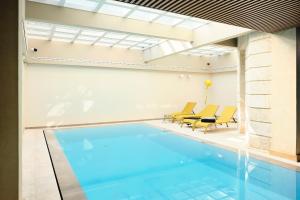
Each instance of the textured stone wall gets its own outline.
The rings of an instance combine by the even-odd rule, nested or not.
[[[246,130],[249,135],[249,145],[256,148],[265,149],[270,149],[271,133],[271,98],[272,90],[271,92],[272,70],[272,39],[271,34],[256,32],[249,34],[247,43],[245,60],[245,83],[246,105]]]

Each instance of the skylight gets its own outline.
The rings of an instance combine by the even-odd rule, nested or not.
[[[127,17],[129,18],[139,20],[147,21],[149,22],[153,20],[159,16],[159,14],[148,12],[143,11],[139,10],[134,10],[132,14]]]
[[[201,47],[194,49],[180,53],[184,55],[199,56],[218,56],[226,54],[232,52],[234,49],[234,47],[226,47],[219,45],[209,45]]]
[[[65,0],[64,6],[66,7],[78,9],[90,11],[93,11],[97,5],[98,3],[97,1],[85,0]]]
[[[114,32],[102,30],[89,29],[63,25],[53,24],[31,21],[26,21],[25,26],[26,31],[26,35],[28,38],[32,38],[45,40],[49,40],[73,43],[77,43],[91,45],[103,46],[112,47],[133,49],[140,50],[144,50],[159,44],[163,41],[165,41],[165,39],[155,37],[145,36],[127,33]]]
[[[154,9],[116,1],[108,0],[29,0],[31,1],[60,6],[87,11],[94,12],[126,18],[154,23],[158,23],[169,26],[173,27],[177,27],[192,30],[196,29],[211,22],[198,18],[194,18],[169,12],[165,12],[160,10]]]
[[[103,31],[99,31],[89,30],[83,30],[81,33],[82,35],[93,36],[99,37],[103,35],[105,33]]]
[[[119,33],[115,33],[111,32],[109,33],[108,33],[104,36],[107,38],[115,39],[119,40],[124,38],[128,35],[127,34]]]
[[[122,17],[126,15],[130,10],[130,8],[122,7],[108,4],[104,4],[98,12],[101,13],[105,14],[118,16]]]
[[[72,34],[65,33],[55,32],[53,35],[54,38],[71,38],[69,39],[74,38],[74,35]]]
[[[175,26],[173,25],[177,24],[183,20],[182,18],[175,17],[168,15],[164,15],[166,16],[162,16],[156,20],[154,22],[167,25],[171,26]]]
[[[138,42],[146,40],[148,38],[141,36],[132,35],[128,37],[127,40],[133,41],[137,41]]]
[[[65,33],[74,34],[78,33],[80,29],[71,27],[63,26],[56,26],[55,29],[56,32],[60,32]]]
[[[192,29],[196,29],[208,23],[206,22],[208,21],[203,20],[199,20],[194,18],[186,20],[185,20],[178,24],[177,27],[179,27],[194,30]]]

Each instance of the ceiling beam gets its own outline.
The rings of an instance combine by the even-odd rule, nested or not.
[[[26,1],[26,14],[25,18],[28,20],[33,20],[57,24],[61,24],[80,27],[87,27],[97,29],[127,33],[129,33],[147,36],[164,38],[167,39],[178,40],[191,41],[192,39],[193,31],[184,29],[183,28],[173,27],[156,23],[152,23],[120,17],[91,12],[52,5],[39,3],[30,1]]]
[[[238,37],[244,34],[251,32],[250,29],[238,27],[230,25],[223,24],[215,22],[212,22],[194,31],[194,33],[191,45],[187,45],[183,48],[174,49],[170,43],[166,42],[148,49],[144,51],[144,59],[146,63],[151,62],[163,58],[170,56],[187,51],[198,48],[205,45],[220,43],[220,42]],[[183,46],[185,45],[180,45]]]

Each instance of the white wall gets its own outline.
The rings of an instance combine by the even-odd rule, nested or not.
[[[172,112],[182,108],[185,102],[190,101],[203,102],[203,96],[204,92],[203,81],[209,78],[209,74],[190,74],[190,76],[179,77],[183,73],[119,69],[91,68],[84,67],[45,65],[41,64],[35,65],[31,64],[27,66],[25,75],[25,123],[26,127],[65,124],[75,124],[124,120],[129,120],[149,118],[160,118],[166,113]]]
[[[237,106],[237,72],[224,72],[222,73],[216,73],[212,74],[211,79],[213,83],[213,84],[210,89],[209,87],[208,103],[212,103],[215,104],[220,105],[220,107],[218,112],[219,114],[222,110],[224,106],[233,105]]]
[[[70,58],[107,61],[105,65],[89,63],[70,62],[60,63],[52,61],[43,63],[28,63],[25,72],[25,112],[25,126],[30,127],[52,125],[65,125],[142,119],[155,118],[161,118],[165,114],[180,110],[187,101],[198,101],[198,106],[194,111],[198,112],[203,106],[205,94],[203,81],[207,79],[212,79],[214,83],[213,87],[209,89],[209,101],[214,99],[214,103],[233,105],[236,99],[236,79],[235,72],[209,74],[196,71],[210,62],[212,68],[233,67],[235,70],[237,63],[237,57],[236,52],[227,55],[215,57],[200,57],[177,55],[156,61],[150,64],[144,64],[141,51],[134,51],[123,49],[57,42],[53,42],[37,40],[29,40],[29,48],[36,47],[38,52],[29,52],[29,57]],[[139,69],[122,68],[127,63],[133,63],[143,66]],[[178,67],[180,72],[173,71],[174,65]],[[116,66],[109,62],[120,63]],[[227,101],[220,101],[223,97]],[[163,66],[171,66],[166,68]]]

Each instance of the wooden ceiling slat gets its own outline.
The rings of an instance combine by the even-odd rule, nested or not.
[[[168,7],[171,5],[177,4],[178,2],[178,0],[170,0],[168,1],[164,4],[159,7],[160,10],[168,10]]]
[[[219,16],[215,13],[211,13],[210,17],[217,21],[223,18],[227,18],[231,20],[240,20],[241,23],[249,26],[250,25],[249,23],[245,23],[243,19],[245,18],[238,15],[236,16],[238,17],[233,17],[227,14],[227,15],[225,14],[221,16]],[[252,20],[257,20],[257,18],[258,16],[260,21],[261,20],[265,18],[267,18],[267,21],[265,23],[266,25],[270,25],[272,24],[267,22],[271,20],[269,19],[275,18],[271,16],[261,16],[261,15],[254,17],[256,12],[251,10],[249,11],[248,12],[247,7],[244,7],[243,12],[248,14],[249,16],[248,15],[247,20],[248,18]],[[290,17],[290,21],[294,23],[295,24],[297,23],[295,19],[291,18]],[[285,19],[286,20],[288,20],[286,16],[282,15],[281,17]],[[283,23],[285,23],[285,21],[279,18],[279,21]],[[270,5],[270,8],[274,10],[276,7],[274,9],[272,5]],[[284,8],[284,4],[283,6],[280,8]],[[287,9],[291,10],[288,8],[287,8]],[[273,28],[275,28],[274,25]],[[258,13],[260,13],[259,11]],[[276,13],[275,11],[274,13]],[[197,15],[196,13],[195,15]]]
[[[261,31],[270,32],[274,32],[296,26],[300,26],[300,0],[226,0],[116,0],[119,1],[158,9],[199,18],[224,23],[244,27]]]
[[[201,3],[207,0],[191,0],[188,2],[185,1],[184,5],[181,7],[180,8],[179,12],[177,9],[176,12],[181,13],[186,13],[186,10],[193,6],[196,6],[198,4],[203,4]]]
[[[178,13],[179,13],[179,12],[183,7],[187,6],[189,5],[187,5],[185,0],[178,0],[176,4],[171,7],[173,8],[169,8],[167,9],[171,9],[174,11],[172,12]]]
[[[161,0],[154,0],[156,1],[151,1],[151,7],[153,8],[155,8],[160,9],[156,7],[159,7],[163,5],[169,1]]]
[[[259,11],[263,11],[263,8],[258,9],[254,11],[255,10],[250,9],[249,11],[245,6],[245,9],[243,9],[243,12],[248,15],[250,16],[246,17],[253,20],[258,20],[263,21],[261,20],[266,19],[266,21],[272,22],[272,24],[274,24],[274,20],[271,19],[277,18],[276,23],[279,23],[284,24],[289,22],[292,24],[297,24],[297,19],[296,21],[295,17],[292,17],[290,12],[293,10],[291,8],[284,5],[281,5],[281,7],[278,11],[277,9],[279,8],[274,7],[272,4],[268,7],[273,10],[273,14],[271,15],[266,15],[262,13],[264,12],[256,12]],[[285,15],[282,15],[280,11],[283,9],[285,9],[291,11]],[[230,17],[226,15],[225,15],[221,16],[225,18]],[[243,16],[237,16],[243,18],[245,17]],[[299,14],[299,10],[294,12],[298,12]],[[297,15],[297,13],[294,14]],[[213,17],[212,15],[211,17]]]

